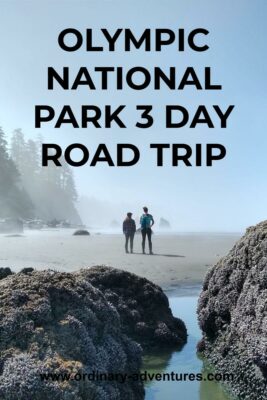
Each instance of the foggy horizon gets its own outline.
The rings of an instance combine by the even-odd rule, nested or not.
[[[266,2],[260,1],[258,7],[247,1],[228,2],[223,4],[206,0],[202,3],[169,1],[172,13],[162,5],[152,8],[150,2],[137,1],[133,4],[120,1],[113,2],[105,1],[104,7],[95,0],[79,3],[79,14],[74,13],[75,5],[70,2],[64,9],[57,3],[25,2],[14,1],[6,3],[0,21],[2,58],[10,61],[1,63],[1,79],[0,122],[9,139],[13,130],[20,126],[26,137],[37,139],[40,133],[46,143],[56,143],[64,148],[71,143],[83,143],[93,153],[99,143],[105,143],[115,158],[116,143],[131,143],[140,148],[141,158],[138,164],[129,168],[121,168],[104,166],[72,168],[79,198],[86,196],[95,198],[97,203],[81,218],[91,221],[97,210],[102,213],[111,212],[104,218],[122,220],[129,209],[139,217],[145,204],[158,222],[161,216],[170,221],[174,230],[186,232],[242,232],[248,227],[266,219],[267,211],[266,204],[267,190],[265,173],[267,165],[266,152],[266,121],[263,116],[266,108],[266,57],[263,57],[265,45],[264,36]],[[148,88],[139,93],[126,88],[118,92],[112,88],[107,91],[90,91],[85,87],[75,92],[65,91],[57,86],[53,91],[48,91],[46,79],[47,67],[51,66],[60,71],[64,65],[75,71],[82,66],[87,67],[121,65],[126,69],[139,64],[150,70],[155,66],[165,69],[173,65],[180,71],[191,65],[198,71],[211,66],[214,83],[222,85],[223,91],[198,91],[190,87],[178,92],[162,87],[160,94]],[[159,26],[175,30],[183,27],[187,32],[196,27],[206,28],[211,33],[207,36],[209,51],[199,54],[189,51],[179,53],[171,46],[158,53],[147,53],[141,49],[126,54],[119,48],[115,55],[106,52],[90,54],[81,49],[77,52],[67,53],[60,49],[57,42],[59,32],[68,27],[74,27],[83,32],[88,28],[93,29],[96,44],[101,40],[97,21],[101,14],[101,27],[105,27],[112,32],[119,26],[128,27],[138,36],[147,27],[152,29]],[[81,104],[110,104],[115,107],[126,103],[125,117],[130,126],[134,126],[136,104],[152,104],[158,114],[153,127],[145,130],[135,128],[85,129],[62,128],[58,130],[53,129],[53,124],[46,124],[40,129],[34,129],[34,108],[35,104],[50,104],[58,112],[64,104],[70,104],[76,113]],[[166,166],[155,167],[155,153],[148,151],[149,143],[187,143],[193,147],[197,143],[221,143],[227,148],[227,156],[212,167],[171,167],[170,155],[166,153]],[[235,108],[226,130],[203,127],[168,130],[162,126],[162,107],[167,104],[181,104],[193,112],[199,103],[207,105],[220,104],[225,107],[229,104],[234,104]],[[241,15],[243,23],[237,28],[237,20]],[[47,19],[52,27],[47,29]],[[253,80],[248,80],[247,76],[253,76]],[[115,12],[118,6],[121,13]],[[12,28],[15,19],[16,29]],[[204,12],[206,6],[210,13]]]
[[[103,230],[112,233],[121,233],[121,229],[122,223],[126,216],[127,212],[134,212],[132,217],[135,221],[138,229],[139,225],[140,217],[143,213],[142,206],[139,208],[130,203],[117,203],[106,200],[101,200],[91,196],[82,195],[77,202],[77,209],[84,224],[89,228],[96,230]],[[199,226],[199,229],[193,229],[186,225],[179,224],[179,221],[172,219],[172,217],[160,212],[160,208],[150,207],[148,212],[153,215],[155,222],[153,229],[157,234],[157,231],[168,233],[242,233],[242,230],[230,230],[226,231],[217,229],[203,230]],[[162,218],[170,223],[170,228],[163,228],[159,226],[160,220]],[[112,222],[118,223],[117,228],[112,227]],[[86,202],[91,208],[86,209]]]

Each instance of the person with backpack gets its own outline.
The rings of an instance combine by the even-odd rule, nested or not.
[[[125,236],[125,249],[126,253],[129,253],[128,248],[128,244],[130,239],[130,252],[133,253],[133,247],[134,237],[136,230],[136,226],[135,222],[132,218],[132,213],[130,212],[128,212],[126,217],[124,221],[123,222],[123,232]]]
[[[148,239],[149,249],[149,254],[151,255],[153,254],[152,249],[152,229],[151,229],[154,224],[154,220],[152,215],[148,213],[148,209],[147,207],[143,207],[144,214],[141,216],[140,220],[142,239],[142,250],[144,255],[145,253],[145,249],[146,235]]]

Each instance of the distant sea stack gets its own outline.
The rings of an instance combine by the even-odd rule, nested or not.
[[[78,378],[84,374],[103,373],[139,373],[141,365],[141,347],[125,335],[120,329],[120,318],[116,310],[107,301],[102,293],[88,282],[82,274],[62,273],[50,271],[11,274],[0,281],[0,400],[25,400],[29,399],[40,400],[48,399],[67,400],[107,400],[111,399],[124,400],[143,400],[144,396],[143,384],[139,381],[127,380],[123,384],[117,381],[83,380]],[[40,373],[69,374],[73,377],[78,376],[77,380],[41,380]]]
[[[199,324],[204,337],[198,346],[217,373],[233,373],[234,381],[228,383],[230,391],[241,399],[252,400],[267,400],[267,394],[267,220],[255,226],[248,228],[246,233],[236,244],[226,257],[222,258],[207,274],[199,300],[198,309]]]
[[[169,221],[163,218],[160,218],[159,224],[159,228],[163,230],[169,230],[171,229],[171,225]]]

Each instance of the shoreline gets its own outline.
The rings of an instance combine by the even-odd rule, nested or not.
[[[168,298],[168,299],[184,297],[198,297],[200,293],[202,288],[202,284],[196,285],[184,285],[182,284],[176,287],[162,288],[165,294]]]
[[[63,272],[70,272],[89,267],[104,265],[130,272],[145,278],[160,286],[168,295],[173,297],[173,293],[199,293],[204,278],[209,268],[217,263],[222,257],[228,253],[240,236],[229,234],[174,234],[164,235],[156,234],[153,238],[153,249],[154,255],[143,255],[141,251],[141,237],[136,235],[134,246],[134,254],[125,254],[123,235],[115,235],[107,234],[84,236],[73,236],[73,232],[69,230],[60,230],[58,231],[25,231],[23,236],[17,237],[9,237],[0,235],[0,245],[1,249],[0,262],[0,267],[9,267],[12,271],[17,272],[24,268],[33,268],[37,270],[50,269]]]

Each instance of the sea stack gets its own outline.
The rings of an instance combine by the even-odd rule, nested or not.
[[[199,299],[198,310],[199,325],[203,333],[203,338],[199,344],[198,349],[209,362],[212,368],[218,373],[233,373],[233,381],[227,383],[227,387],[231,393],[241,399],[252,400],[267,400],[267,394],[267,220],[255,226],[248,228],[245,235],[238,241],[228,255],[223,258],[212,268],[208,271],[203,285],[203,289]]]

